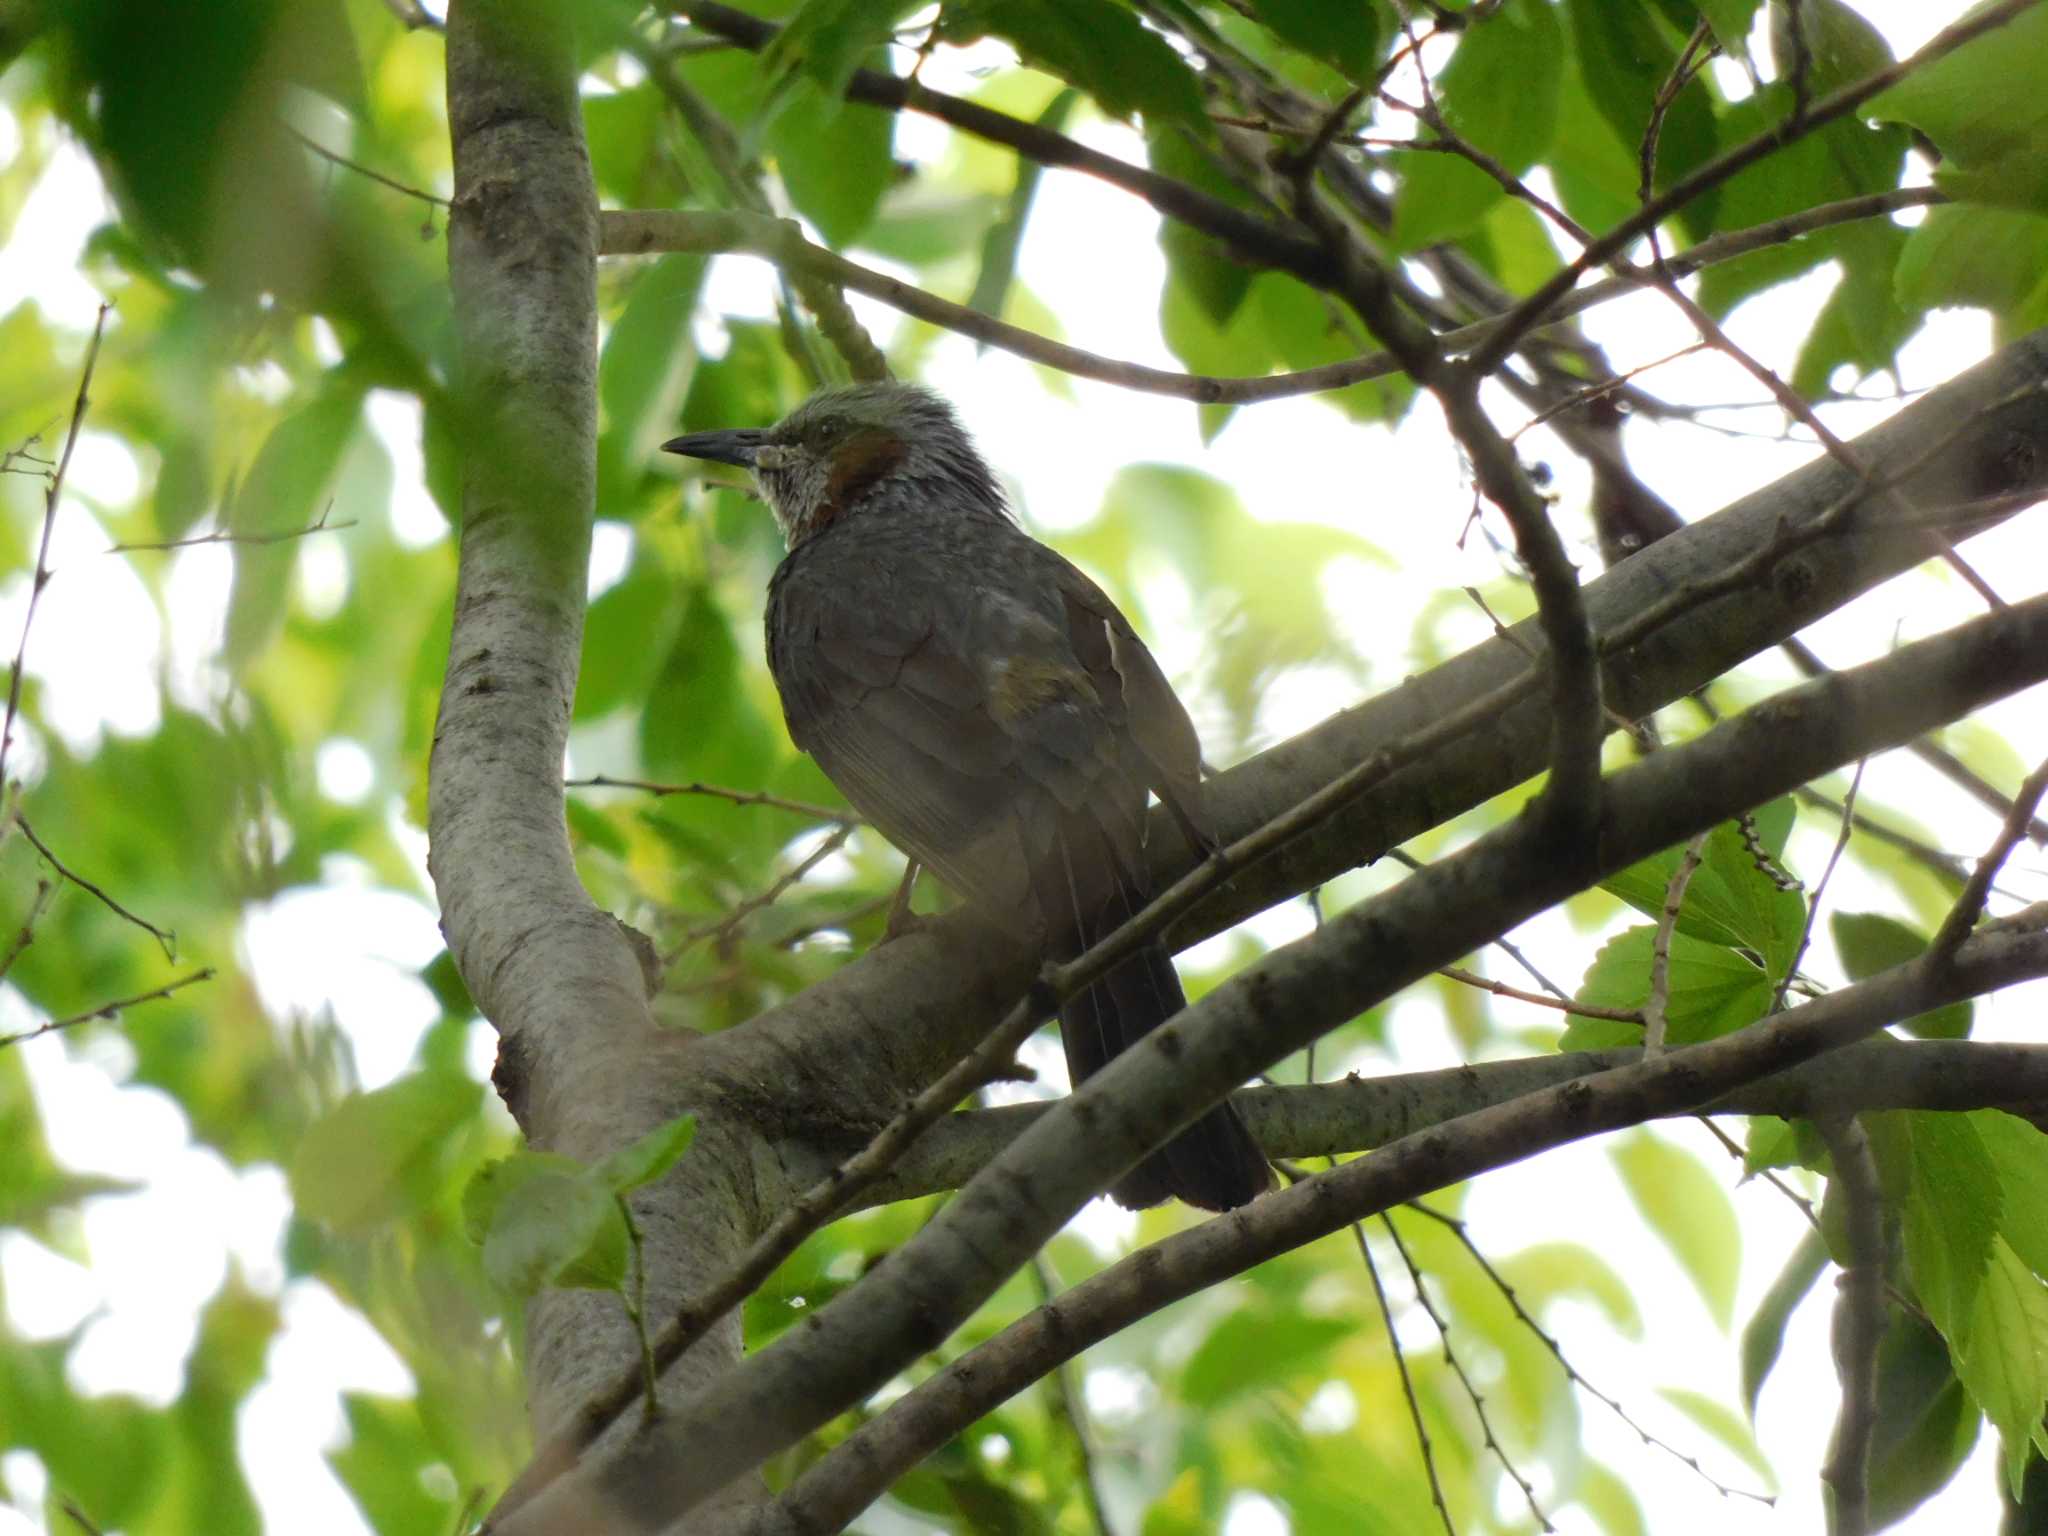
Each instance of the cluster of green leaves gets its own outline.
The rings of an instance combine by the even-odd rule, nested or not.
[[[1887,1275],[1896,1292],[1916,1298],[1920,1312],[1895,1308],[1880,1355],[1878,1455],[1873,1462],[1872,1505],[1895,1519],[1944,1486],[1975,1444],[1981,1417],[1999,1429],[2015,1499],[2048,1402],[2048,1261],[2037,1237],[2048,1210],[2048,1134],[2002,1111],[1961,1114],[1925,1112],[1868,1115],[1893,1240]],[[1680,1045],[1728,1034],[1765,1018],[1811,937],[1810,901],[1786,876],[1781,860],[1796,808],[1786,799],[1709,833],[1676,917],[1669,944],[1668,1040]],[[1624,1145],[1616,1159],[1641,1212],[1671,1248],[1724,1328],[1730,1321],[1740,1244],[1734,1216],[1720,1187],[1684,1154],[1644,1136]],[[1745,1395],[1752,1412],[1779,1352],[1790,1313],[1808,1296],[1827,1257],[1846,1260],[1839,1196],[1831,1184],[1822,1222],[1823,1245],[1797,1251],[1744,1330]],[[1835,955],[1852,983],[1906,963],[1925,951],[1929,935],[1892,916],[1838,911],[1828,917]],[[1632,926],[1603,945],[1575,1000],[1606,1009],[1639,1009],[1648,997],[1655,924]],[[1746,1171],[1788,1168],[1831,1174],[1826,1147],[1811,1123],[1764,1117],[1751,1123]],[[1673,848],[1610,879],[1603,888],[1646,915],[1661,916],[1684,851]],[[1965,1000],[1905,1020],[1900,1028],[1922,1039],[1966,1039],[1975,1009]],[[1597,1049],[1640,1040],[1638,1025],[1575,1016],[1562,1037],[1566,1048]]]

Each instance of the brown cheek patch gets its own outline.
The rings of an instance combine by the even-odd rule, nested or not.
[[[901,465],[909,452],[903,440],[886,431],[874,429],[857,433],[837,447],[833,455],[820,522],[829,522],[845,510],[866,491]]]

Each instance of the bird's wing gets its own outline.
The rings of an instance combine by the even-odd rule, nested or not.
[[[1071,644],[1104,694],[1117,697],[1122,731],[1143,760],[1142,781],[1156,792],[1194,843],[1206,847],[1214,841],[1203,792],[1200,743],[1189,716],[1151,652],[1108,596],[1090,579],[1054,551],[1044,550],[1057,567],[1056,579],[1067,613]]]
[[[1043,888],[1063,813],[1103,821],[1118,846],[1133,847],[1143,787],[1125,775],[1119,744],[1121,701],[1103,699],[1095,673],[1077,657],[1051,591],[1014,597],[995,574],[979,572],[952,587],[918,569],[851,568],[862,552],[807,546],[778,573],[769,604],[769,652],[792,738],[815,758],[854,805],[894,842],[968,897],[997,908],[1035,899],[1043,911],[1050,893]]]

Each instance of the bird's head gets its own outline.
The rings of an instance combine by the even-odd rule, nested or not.
[[[665,452],[748,467],[792,547],[846,516],[870,510],[883,511],[909,497],[935,498],[968,514],[1006,516],[993,476],[945,400],[919,385],[881,381],[828,390],[813,396],[773,427],[693,433],[663,443]]]

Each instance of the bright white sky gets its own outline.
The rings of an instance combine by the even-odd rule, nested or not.
[[[23,1048],[56,1153],[70,1166],[139,1181],[141,1193],[86,1202],[81,1223],[92,1263],[81,1267],[16,1234],[0,1239],[0,1273],[11,1331],[44,1339],[88,1323],[69,1369],[81,1389],[168,1400],[178,1392],[198,1310],[234,1264],[255,1287],[283,1297],[288,1324],[241,1419],[241,1451],[270,1524],[306,1536],[365,1529],[318,1453],[341,1438],[338,1391],[407,1392],[408,1373],[368,1326],[316,1282],[285,1284],[280,1248],[288,1202],[278,1170],[237,1172],[190,1140],[180,1111],[160,1092],[125,1086],[131,1056],[117,1035],[100,1031]],[[1055,395],[1025,363],[951,338],[935,347],[925,377],[957,403],[1033,524],[1052,533],[1093,517],[1116,470],[1135,461],[1187,462],[1232,484],[1258,519],[1319,521],[1360,532],[1400,562],[1400,580],[1362,569],[1333,573],[1328,593],[1383,688],[1406,676],[1414,611],[1432,595],[1499,575],[1483,540],[1456,545],[1470,499],[1439,417],[1420,406],[1394,435],[1362,430],[1306,400],[1246,409],[1206,448],[1187,405],[1077,380]],[[141,486],[136,465],[111,437],[88,433],[80,446],[29,653],[54,729],[73,745],[153,728],[160,675],[181,701],[209,707],[224,686],[214,665],[230,570],[226,549],[189,549],[173,557],[166,625],[87,508],[124,505]],[[1591,1310],[1566,1309],[1550,1319],[1576,1366],[1648,1424],[1743,1487],[1756,1481],[1656,1395],[1675,1386],[1737,1402],[1735,1350],[1629,1205],[1605,1147],[1593,1143],[1487,1177],[1471,1201],[1477,1237],[1496,1256],[1552,1240],[1593,1246],[1623,1273],[1645,1317],[1642,1339],[1621,1339]],[[404,1072],[433,1007],[411,973],[440,948],[431,908],[415,894],[375,890],[362,870],[340,866],[320,888],[290,893],[246,914],[242,955],[277,1014],[330,1010],[353,1043],[366,1087]],[[1812,1532],[1823,1528],[1814,1476],[1834,1414],[1824,1283],[1797,1317],[1756,1426],[1784,1484],[1777,1510],[1728,1502],[1586,1401],[1586,1445],[1632,1484],[1657,1532]],[[1046,176],[1020,268],[1027,287],[1090,349],[1172,368],[1150,300],[1161,276],[1152,215],[1133,199],[1081,176]],[[89,161],[68,149],[54,161],[0,256],[0,310],[31,294],[52,324],[86,332],[98,297],[74,269],[81,243],[105,211]],[[1688,516],[1700,516],[1813,456],[1811,446],[1635,424],[1628,443],[1637,469]],[[1975,600],[1953,579],[1921,573],[1856,603],[1809,635],[1826,658],[1849,663],[1973,615]],[[1974,851],[1990,836],[1989,817],[1896,755],[1872,766],[1865,790],[1881,803],[1908,803],[1955,848]],[[1738,1328],[1803,1231],[1803,1221],[1771,1191],[1752,1184],[1734,1192],[1744,1225]],[[1667,305],[1645,297],[1594,312],[1585,323],[1623,369],[1668,355],[1694,340]],[[447,533],[421,486],[416,420],[395,397],[378,398],[372,416],[396,462],[401,536],[424,543]],[[1765,358],[1786,362],[1832,279],[1822,274],[1742,308],[1729,328]],[[1990,347],[1984,316],[1941,314],[1901,359],[1909,388],[1942,382]],[[1998,1521],[1989,1435],[1954,1487],[1903,1531],[1992,1530]],[[1154,647],[1177,679],[1191,679],[1202,656],[1188,593],[1164,576],[1146,591]],[[1695,356],[1657,370],[1644,384],[1675,399],[1757,400],[1760,391],[1727,363]],[[1457,1057],[1431,1006],[1396,1009],[1393,1057],[1358,1064],[1367,1072],[1446,1065]],[[1258,723],[1275,740],[1353,700],[1336,674],[1273,690]],[[1997,582],[2048,568],[2036,518],[1969,545],[1969,558]],[[1858,0],[1903,54],[1961,12],[1962,4]],[[710,309],[765,314],[771,290],[760,262],[721,258],[711,276]],[[1576,980],[1597,941],[1553,916],[1518,935],[1555,975]],[[18,1505],[0,1504],[0,1536],[35,1528],[44,1478],[33,1456],[13,1452],[0,1465]],[[301,544],[301,594],[314,607],[337,603],[349,577],[340,551],[318,536]],[[354,804],[370,791],[367,754],[338,740],[317,757],[322,790]],[[2048,752],[2048,715],[2035,697],[1985,713],[2028,762]],[[1979,1035],[2031,1038],[2044,989],[1979,1010]],[[1108,1424],[1139,1407],[1119,1372],[1092,1371],[1087,1395]],[[898,154],[924,161],[942,152],[945,129],[908,115],[898,123]],[[1553,466],[1566,515],[1586,500],[1575,460],[1535,439],[1527,451]],[[631,536],[608,526],[597,539],[593,589],[623,573]],[[1255,1498],[1232,1510],[1230,1536],[1277,1536],[1285,1521]],[[1689,1123],[1668,1130],[1734,1184],[1736,1169]],[[26,577],[0,585],[0,636],[18,633]],[[1845,908],[1897,908],[1888,892],[1843,881],[1834,892]],[[1308,920],[1297,904],[1255,922],[1267,939],[1292,937]],[[1098,123],[1081,132],[1111,153],[1140,157],[1130,133]],[[1114,1237],[1126,1219],[1100,1201],[1079,1222],[1085,1234]],[[2025,849],[2008,886],[2044,894],[2039,852]],[[1887,412],[1879,406],[1834,409],[1830,425],[1852,435]],[[0,987],[0,1032],[33,1023],[19,994]],[[961,84],[964,64],[942,53],[925,66],[928,82]],[[1825,856],[1825,838],[1795,843],[1792,862],[1810,876]],[[891,311],[854,301],[884,344],[898,323]],[[472,1060],[484,1077],[494,1041],[479,1025]],[[1769,433],[1776,418],[1755,411],[1729,420]],[[1325,1423],[1342,1426],[1345,1404],[1317,1404]],[[0,155],[12,150],[14,124],[0,115]],[[1565,1510],[1561,1530],[1591,1529]]]

